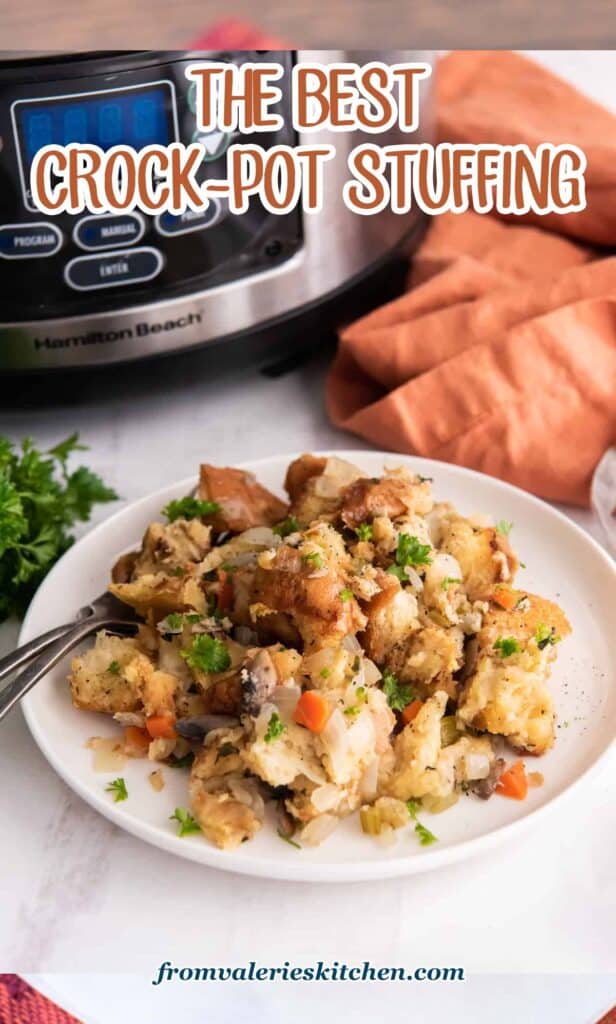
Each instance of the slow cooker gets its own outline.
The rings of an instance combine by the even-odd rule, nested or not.
[[[388,266],[404,244],[411,249],[422,228],[420,213],[400,217],[387,210],[373,216],[359,216],[347,210],[341,198],[349,151],[368,136],[324,131],[297,138],[291,126],[290,78],[293,61],[429,61],[431,55],[414,51],[306,51],[176,52],[131,51],[68,54],[0,53],[0,372],[61,369],[116,363],[173,352],[245,335],[277,332],[292,342],[304,317],[333,323],[387,297]],[[214,201],[205,212],[147,217],[139,213],[44,217],[33,205],[29,189],[29,169],[36,150],[48,143],[93,142],[102,145],[201,141],[205,150],[201,172],[205,178],[226,177],[225,151],[234,137],[220,132],[200,133],[196,125],[194,87],[184,75],[190,62],[209,59],[220,61],[278,61],[283,67],[281,110],[283,129],[253,137],[259,145],[333,142],[337,153],[327,168],[327,188],[322,212],[303,215],[299,209],[282,216],[269,213],[254,199],[245,215],[229,214],[222,201]],[[431,141],[430,79],[423,81],[419,130],[413,141]],[[408,141],[396,127],[378,137],[383,145]],[[376,296],[368,284],[380,281]],[[235,141],[250,142],[250,136],[241,135]]]

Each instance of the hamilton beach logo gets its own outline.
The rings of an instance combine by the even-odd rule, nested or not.
[[[184,329],[202,323],[202,313],[192,312],[184,316],[164,321],[146,321],[138,322],[134,326],[104,331],[93,331],[76,335],[35,337],[33,341],[36,352],[42,349],[66,349],[86,347],[93,345],[110,344]]]

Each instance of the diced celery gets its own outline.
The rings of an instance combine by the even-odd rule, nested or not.
[[[375,806],[365,805],[360,808],[360,821],[363,832],[368,835],[380,835],[382,826],[381,816],[379,811]]]
[[[441,744],[443,748],[454,743],[459,737],[459,732],[457,728],[455,716],[451,715],[441,718]]]

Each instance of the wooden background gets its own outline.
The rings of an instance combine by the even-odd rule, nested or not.
[[[610,48],[616,46],[616,0],[455,0],[262,0],[231,0],[226,4],[213,0],[23,0],[0,0],[0,50],[30,49],[175,48],[187,46],[208,27],[223,18],[238,17],[246,19],[291,45],[363,47],[446,48],[528,47],[547,48]]]

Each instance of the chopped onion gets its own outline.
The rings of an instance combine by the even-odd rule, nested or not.
[[[352,634],[347,634],[342,641],[343,648],[350,653],[355,654],[362,654],[363,650],[356,636]]]
[[[339,819],[334,815],[326,813],[315,818],[302,828],[299,834],[298,839],[302,845],[311,846],[319,846],[324,840],[328,838],[338,825]]]
[[[121,726],[126,727],[131,726],[141,728],[145,727],[145,717],[142,713],[136,712],[118,712],[113,715],[114,720],[118,722]]]
[[[262,819],[264,816],[264,801],[257,791],[255,786],[249,780],[239,779],[229,774],[226,780],[232,795],[237,801],[252,809],[257,816]]]
[[[151,786],[156,792],[161,792],[165,785],[164,777],[161,769],[157,769],[149,774],[148,779]]]
[[[470,752],[463,757],[464,771],[467,780],[476,780],[485,778],[489,775],[490,769],[490,761],[488,756],[484,754]]]
[[[377,755],[370,763],[366,769],[359,783],[359,793],[363,802],[367,803],[371,803],[376,799],[378,790],[378,782],[379,758]]]
[[[374,686],[381,678],[382,674],[376,665],[371,659],[363,658],[364,681],[367,686]]]
[[[329,758],[331,767],[330,774],[334,779],[345,779],[346,760],[349,748],[349,743],[347,729],[343,714],[337,707],[331,714],[325,727],[321,733],[320,738],[326,754]]]
[[[340,789],[332,783],[328,783],[317,787],[312,793],[310,798],[312,804],[319,813],[321,813],[332,810],[338,805],[340,799],[341,793]]]
[[[283,720],[287,720],[291,719],[294,711],[301,695],[301,688],[297,685],[293,683],[285,686],[277,686],[273,691],[270,698],[278,709]]]
[[[271,528],[263,526],[258,526],[247,529],[234,540],[234,544],[240,544],[243,546],[253,546],[274,547],[280,544],[281,538],[276,534],[274,534]]]
[[[416,570],[411,566],[406,566],[404,569],[405,574],[413,591],[419,593],[423,590],[424,582]]]

